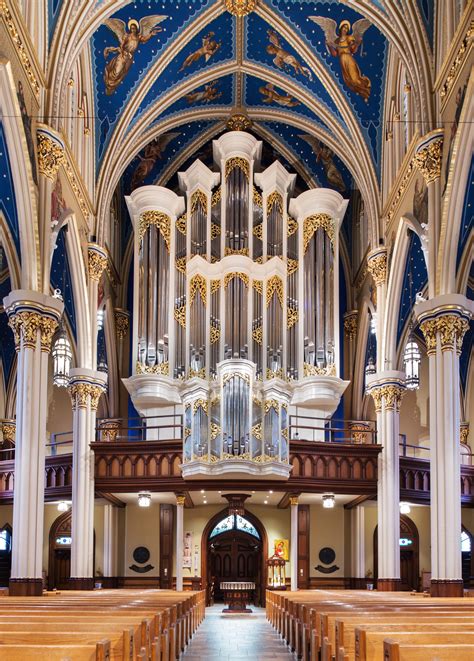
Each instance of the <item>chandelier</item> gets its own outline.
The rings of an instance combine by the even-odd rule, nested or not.
[[[53,366],[53,383],[59,387],[67,387],[69,383],[69,375],[72,359],[72,351],[62,320],[60,327],[56,335],[52,350]]]

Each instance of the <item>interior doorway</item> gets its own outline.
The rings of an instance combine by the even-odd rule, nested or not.
[[[61,514],[53,523],[50,530],[49,543],[48,589],[68,589],[68,585],[70,576],[71,558],[71,509]]]
[[[255,604],[263,606],[265,601],[266,575],[266,562],[268,548],[266,532],[259,519],[249,512],[245,512],[244,516],[231,514],[225,509],[212,518],[208,523],[203,533],[202,540],[201,554],[202,576],[205,583],[208,605],[214,601],[223,601],[223,596],[220,590],[220,582],[225,581],[239,581],[255,583]]]
[[[401,583],[400,590],[410,591],[419,589],[419,537],[418,530],[414,522],[407,515],[400,515],[400,536],[399,540],[400,548],[400,573]],[[376,526],[374,533],[373,548],[374,546],[374,579],[376,584],[378,576],[378,526]]]
[[[0,586],[4,587],[8,587],[11,573],[11,553],[12,531],[10,524],[6,523],[0,530]]]

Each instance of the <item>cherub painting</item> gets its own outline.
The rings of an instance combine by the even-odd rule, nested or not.
[[[157,160],[161,158],[164,151],[171,141],[181,134],[177,132],[171,132],[159,136],[150,142],[144,149],[143,156],[138,155],[139,161],[140,161],[133,173],[131,183],[131,190],[142,184],[145,179],[152,170]]]
[[[270,42],[266,49],[267,53],[274,56],[273,63],[280,69],[293,70],[295,74],[301,74],[311,80],[312,80],[312,75],[309,68],[301,65],[297,58],[285,50],[282,46],[279,35],[274,30],[268,29],[267,33],[269,41]]]
[[[215,33],[211,31],[202,39],[202,46],[195,51],[189,54],[184,61],[180,69],[182,71],[201,58],[204,57],[205,62],[208,62],[211,57],[218,51],[222,44],[221,40],[218,42],[214,39]]]
[[[104,58],[108,58],[111,53],[117,54],[106,64],[104,74],[104,80],[106,88],[106,94],[111,95],[124,79],[132,65],[134,55],[140,45],[147,42],[163,29],[157,25],[169,17],[162,15],[151,15],[142,18],[139,22],[134,19],[128,21],[128,30],[127,32],[125,22],[120,19],[114,18],[105,20],[104,23],[115,35],[119,43],[119,46],[109,46],[104,49]]]
[[[341,173],[334,162],[334,153],[328,146],[321,143],[318,139],[311,135],[305,134],[297,136],[306,141],[313,149],[317,161],[322,163],[327,179],[328,183],[341,192],[345,191],[346,187]]]
[[[208,103],[217,99],[222,96],[222,92],[220,92],[216,86],[216,82],[213,81],[205,85],[204,90],[196,90],[186,95],[186,99],[189,104],[200,102]]]
[[[259,92],[261,93],[263,102],[268,104],[274,102],[281,106],[288,107],[294,107],[300,105],[300,102],[296,100],[289,94],[284,94],[277,92],[273,84],[268,82],[266,85],[259,88]]]
[[[361,73],[360,69],[354,57],[363,41],[363,35],[371,25],[370,20],[363,18],[353,22],[351,35],[351,23],[347,20],[342,20],[338,28],[336,21],[330,18],[319,16],[308,17],[323,29],[325,36],[327,49],[332,56],[338,57],[344,82],[350,90],[358,94],[367,102],[371,91],[371,82],[369,78]]]

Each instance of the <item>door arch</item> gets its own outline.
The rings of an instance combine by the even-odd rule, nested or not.
[[[419,534],[416,524],[406,515],[400,514],[400,573],[401,583],[400,590],[419,590]],[[378,573],[378,526],[376,526],[374,532],[373,544],[374,554],[374,582],[377,583]]]
[[[58,516],[51,526],[49,536],[48,590],[57,589],[67,589],[70,576],[71,550],[71,509]]]
[[[11,573],[11,551],[12,529],[11,524],[7,523],[0,528],[0,586],[8,587]]]
[[[268,540],[265,528],[259,519],[253,514],[246,509],[244,517],[254,528],[259,535],[261,547],[259,565],[256,569],[260,580],[256,583],[257,603],[263,607],[265,604],[266,576],[267,576],[266,565],[266,560],[268,556]],[[225,508],[212,517],[207,524],[203,532],[201,540],[201,575],[203,587],[206,591],[207,598],[209,604],[209,599],[210,579],[209,575],[210,567],[209,557],[211,538],[211,534],[218,524],[229,516],[228,508]],[[236,530],[235,533],[242,533],[249,538],[252,536],[242,530]],[[225,531],[223,534],[228,535]]]

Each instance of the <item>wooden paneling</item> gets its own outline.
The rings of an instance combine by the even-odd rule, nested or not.
[[[174,526],[174,506],[169,504],[160,504],[160,587],[164,589],[171,589],[173,577],[173,548]]]
[[[308,589],[309,573],[309,568],[310,522],[310,505],[299,505],[298,508],[298,589]]]

